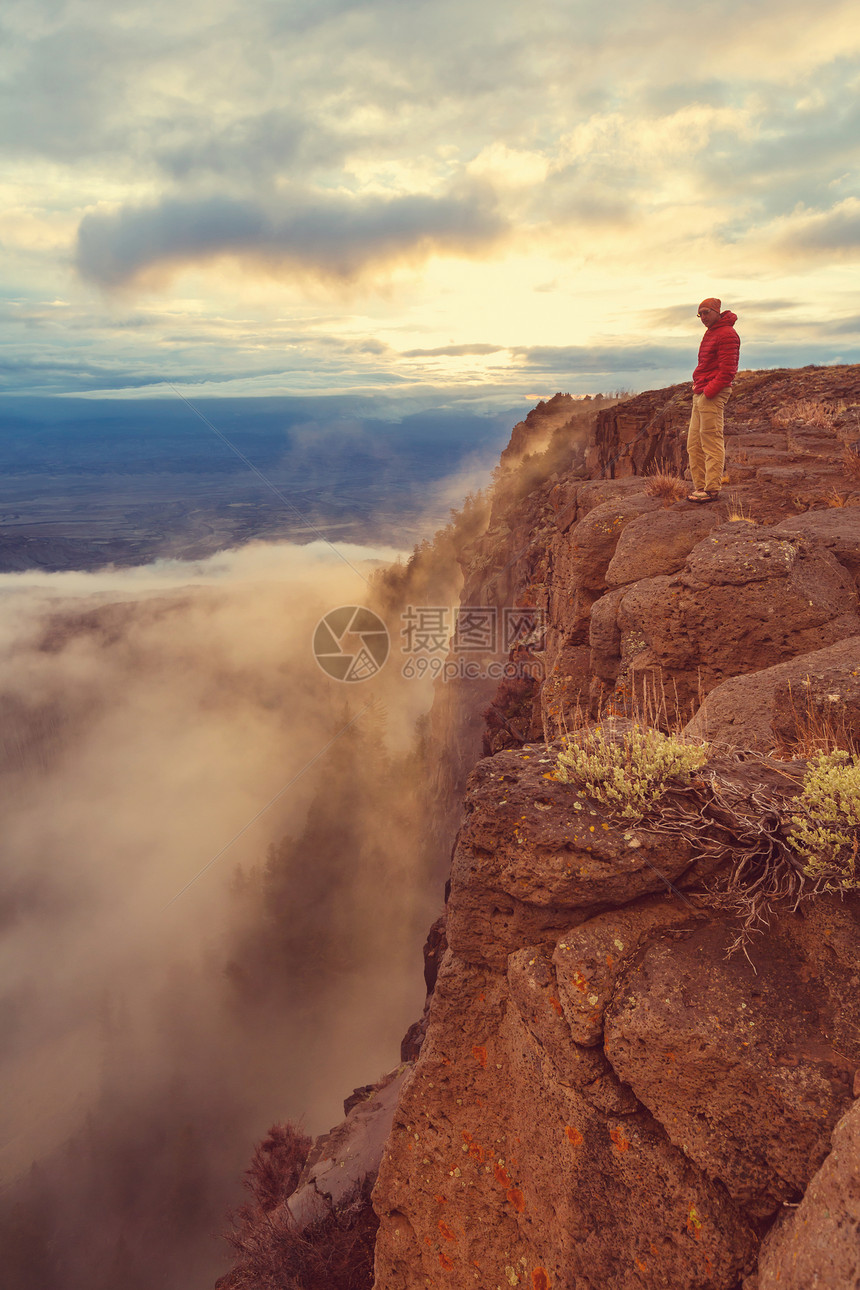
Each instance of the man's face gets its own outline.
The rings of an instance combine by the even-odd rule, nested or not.
[[[698,316],[705,327],[712,325],[720,316],[718,311],[708,307],[698,310]]]

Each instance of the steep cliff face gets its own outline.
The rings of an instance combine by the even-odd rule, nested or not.
[[[722,871],[693,834],[625,824],[556,781],[556,734],[608,704],[622,715],[652,681],[665,697],[664,719],[687,719],[725,755],[709,769],[712,784],[730,784],[754,816],[768,792],[787,802],[798,789],[804,763],[773,760],[775,746],[791,758],[817,718],[858,738],[860,487],[849,448],[859,438],[860,368],[741,374],[731,404],[726,500],[704,508],[651,495],[643,471],[680,462],[689,386],[657,391],[598,412],[593,436],[561,450],[564,428],[535,425],[531,458],[527,423],[517,429],[516,472],[501,476],[486,533],[466,552],[463,604],[536,605],[545,613],[544,677],[527,712],[484,737],[494,755],[479,763],[468,782],[446,913],[447,943],[418,1060],[404,1083],[373,1198],[380,1221],[376,1255],[376,1290],[455,1287],[603,1290],[666,1286],[718,1290],[782,1284],[845,1287],[852,1255],[814,1282],[802,1232],[829,1230],[818,1197],[859,1171],[854,1120],[843,1119],[860,1089],[860,899],[822,895],[793,909],[784,903],[744,952],[727,957],[738,922],[705,895]],[[466,694],[445,695],[450,713],[475,711]],[[758,1247],[770,1231],[759,1278]]]
[[[721,502],[700,507],[651,487],[649,473],[682,465],[690,386],[654,391],[615,405],[590,407],[561,394],[536,408],[514,431],[486,509],[449,553],[461,566],[463,606],[531,606],[542,611],[544,628],[514,654],[538,665],[539,680],[514,686],[473,679],[440,683],[429,725],[440,846],[460,820],[445,909],[425,948],[428,1011],[406,1036],[398,1076],[360,1093],[376,1102],[371,1116],[353,1107],[346,1127],[320,1142],[299,1190],[337,1208],[332,1179],[348,1178],[355,1206],[376,1174],[383,1131],[391,1125],[372,1197],[378,1220],[374,1290],[508,1290],[768,1290],[856,1286],[857,1096],[860,1085],[860,896],[824,894],[804,902],[779,901],[743,951],[728,955],[740,923],[718,894],[735,862],[715,809],[687,807],[687,827],[669,827],[659,813],[630,823],[557,778],[560,735],[607,712],[618,722],[643,711],[712,744],[696,801],[732,801],[749,830],[777,828],[802,780],[805,753],[822,730],[860,744],[860,452],[860,366],[740,374],[729,405],[727,483]]]
[[[860,901],[823,896],[794,913],[784,909],[746,954],[725,957],[735,930],[730,919],[692,896],[706,876],[694,841],[642,825],[632,828],[589,806],[552,778],[557,758],[542,745],[530,745],[482,761],[472,777],[452,875],[446,954],[432,1001],[427,1039],[401,1097],[374,1198],[381,1220],[376,1257],[376,1286],[388,1290],[440,1287],[684,1287],[730,1290],[753,1268],[759,1240],[777,1211],[798,1201],[828,1152],[831,1131],[852,1102],[854,1072],[860,1064]],[[742,764],[749,792],[768,776],[790,775],[782,764]]]

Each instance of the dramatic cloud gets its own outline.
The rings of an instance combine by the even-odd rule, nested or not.
[[[82,220],[78,237],[78,267],[85,276],[105,286],[117,286],[146,271],[226,255],[267,260],[323,277],[351,279],[361,272],[405,259],[422,259],[435,252],[464,253],[480,251],[503,234],[504,222],[494,210],[491,195],[484,190],[468,196],[436,197],[417,195],[388,198],[311,197],[300,193],[285,201],[281,211],[270,211],[253,202],[217,197],[196,201],[166,200],[153,207],[124,208],[115,214],[92,213]]]
[[[859,29],[849,0],[822,0],[813,14],[802,0],[731,1],[704,40],[700,13],[681,0],[625,1],[599,9],[583,0],[529,11],[519,0],[434,0],[405,8],[391,0],[335,0],[279,6],[223,0],[176,9],[161,0],[131,17],[103,0],[17,2],[6,7],[0,96],[9,161],[0,224],[12,297],[34,310],[61,295],[69,313],[29,340],[32,359],[53,362],[50,345],[68,346],[92,374],[66,389],[98,389],[98,371],[128,368],[130,391],[166,361],[196,377],[210,369],[215,317],[221,318],[220,359],[240,376],[272,371],[259,353],[283,319],[310,344],[303,364],[285,364],[285,386],[320,389],[421,379],[421,362],[471,357],[470,381],[498,380],[497,351],[536,347],[600,349],[640,343],[631,322],[650,309],[653,322],[705,294],[802,298],[811,317],[841,316],[845,307],[828,267],[856,260]],[[184,315],[181,329],[128,328],[108,317],[100,328],[83,320],[118,307],[119,289]],[[333,372],[315,335],[321,331],[380,361]],[[474,348],[473,337],[491,335],[499,350]]]

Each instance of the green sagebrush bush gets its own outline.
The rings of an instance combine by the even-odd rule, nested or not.
[[[703,765],[707,757],[707,748],[702,745],[685,743],[676,736],[634,724],[622,732],[608,731],[600,725],[584,736],[570,742],[559,756],[555,779],[565,783],[576,784],[590,797],[630,819],[641,819],[664,793],[671,783],[687,784],[692,773]]]
[[[803,862],[805,874],[829,891],[843,891],[860,888],[860,757],[838,750],[828,753],[819,753],[809,764],[801,793],[795,801],[796,813],[792,815],[788,842]]]

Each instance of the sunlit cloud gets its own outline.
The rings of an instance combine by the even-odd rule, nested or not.
[[[367,197],[289,195],[280,209],[267,209],[253,202],[217,197],[197,201],[167,200],[154,207],[131,207],[112,214],[95,212],[83,218],[78,235],[77,263],[82,274],[104,286],[117,286],[149,271],[174,267],[190,261],[233,255],[325,278],[350,278],[400,260],[420,260],[435,252],[464,253],[479,251],[500,238],[505,226],[487,189],[468,194],[437,197],[417,194],[386,199]]]
[[[680,315],[705,294],[743,297],[760,331],[768,311],[755,300],[797,299],[818,322],[844,315],[832,269],[853,270],[860,256],[857,233],[860,36],[853,3],[729,3],[704,41],[700,13],[678,0],[597,8],[582,1],[527,11],[518,0],[439,0],[405,9],[390,0],[330,0],[281,8],[223,0],[177,11],[162,1],[132,15],[98,0],[74,7],[44,3],[6,7],[0,138],[9,156],[1,222],[11,291],[23,308],[0,325],[12,351],[7,388],[31,389],[44,363],[73,391],[116,388],[141,389],[160,371],[196,382],[220,368],[236,381],[280,380],[283,389],[411,382],[427,364],[473,361],[470,380],[519,382],[517,353],[547,345],[559,351],[673,344],[683,327]],[[307,344],[302,363],[283,362],[275,318],[287,316]],[[322,329],[357,360],[332,364],[315,332]],[[182,314],[182,328],[122,320],[148,314]],[[66,314],[51,318],[38,303],[61,296]],[[645,314],[664,337],[636,331]]]

